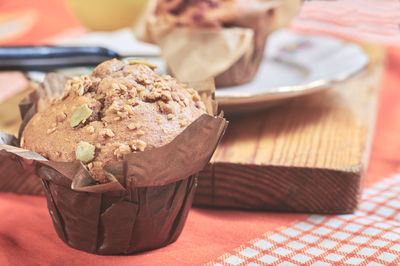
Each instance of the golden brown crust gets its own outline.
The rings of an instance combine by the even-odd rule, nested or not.
[[[85,141],[96,146],[94,160],[87,164],[88,168],[99,182],[106,182],[102,169],[105,164],[121,159],[123,155],[130,152],[147,150],[165,145],[182,132],[185,127],[205,112],[205,107],[194,90],[188,89],[169,76],[159,76],[150,68],[143,64],[137,64],[129,65],[115,59],[104,62],[96,67],[91,76],[85,76],[74,78],[67,82],[65,94],[53,101],[50,106],[38,112],[27,125],[23,133],[23,148],[35,151],[51,160],[71,162],[76,159],[75,153],[77,142]],[[85,103],[92,111],[91,115],[76,127],[72,127],[70,121],[73,114]]]

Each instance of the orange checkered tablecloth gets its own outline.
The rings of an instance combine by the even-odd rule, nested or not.
[[[400,261],[400,173],[400,137],[400,49],[391,47],[388,52],[376,132],[364,191],[359,210],[353,215],[322,215],[251,212],[192,208],[182,234],[176,242],[164,248],[131,256],[98,256],[79,251],[66,246],[56,235],[49,216],[44,198],[31,196],[0,193],[0,265],[196,265],[200,264],[217,265],[300,265],[328,265],[332,264],[349,265],[398,265]],[[398,32],[392,31],[400,13],[396,13],[399,1],[381,0],[379,7],[374,9],[373,0],[339,1],[321,1],[307,1],[299,17],[292,26],[296,29],[329,33],[346,37],[371,38],[393,45],[399,44]],[[36,1],[22,0],[1,0],[0,5],[0,44],[18,44],[41,43],[54,37],[80,34],[84,31],[66,8],[65,0],[40,0]],[[350,14],[368,14],[369,19],[363,20],[359,27],[350,27],[359,20]],[[9,73],[0,86],[0,95],[4,88],[13,88]],[[385,21],[382,35],[376,29],[381,21]],[[2,31],[9,21],[13,27]],[[378,10],[385,10],[386,17]]]
[[[252,265],[274,264],[281,265],[294,265],[298,264],[319,265],[341,264],[354,265],[373,265],[400,264],[400,174],[396,174],[377,183],[363,192],[363,198],[358,211],[354,214],[333,216],[311,215],[302,221],[298,221],[289,226],[270,231],[225,254],[209,264],[214,265],[237,265],[241,264]]]

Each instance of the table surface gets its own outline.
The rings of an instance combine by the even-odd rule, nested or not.
[[[198,264],[216,264],[233,265],[253,263],[259,264],[268,263],[278,264],[284,262],[311,264],[315,262],[361,264],[372,262],[383,264],[400,262],[400,213],[400,176],[395,174],[399,172],[400,160],[398,153],[400,149],[400,76],[400,48],[389,47],[382,87],[378,117],[370,164],[365,182],[365,188],[359,211],[352,215],[330,216],[303,214],[258,212],[250,212],[193,208],[190,212],[187,222],[180,238],[173,244],[161,249],[130,256],[99,256],[85,253],[68,247],[57,237],[48,214],[45,199],[41,197],[9,194],[0,194],[0,265],[123,265]],[[4,0],[0,12],[0,31],[3,22],[10,18],[10,15],[21,16],[30,23],[38,18],[52,18],[51,23],[40,23],[33,27],[33,33],[1,39],[0,43],[22,43],[46,40],[57,34],[82,32],[77,23],[65,9],[65,2],[61,0],[47,1],[20,1]],[[0,86],[0,95],[12,85],[11,73],[1,73],[5,80]],[[40,12],[45,12],[47,16],[40,16]]]

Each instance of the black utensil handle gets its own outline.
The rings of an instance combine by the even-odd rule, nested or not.
[[[73,46],[24,46],[4,47],[0,47],[0,70],[11,70],[34,71],[49,71],[61,68],[84,66],[94,66],[106,60],[120,57],[118,53],[108,49],[100,47],[88,47],[83,46],[79,47]]]

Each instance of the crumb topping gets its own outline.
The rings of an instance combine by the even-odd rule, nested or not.
[[[169,142],[194,120],[205,112],[205,107],[198,94],[195,90],[188,88],[169,75],[158,76],[154,71],[155,66],[139,60],[134,60],[127,64],[121,61],[114,59],[98,65],[90,76],[75,77],[67,81],[64,94],[57,98],[51,100],[51,104],[32,118],[25,129],[22,138],[24,142],[20,144],[25,148],[36,151],[49,159],[57,161],[72,161],[79,158],[99,182],[107,182],[102,169],[105,164],[122,159],[126,153],[143,151],[164,145]],[[47,138],[39,142],[35,136],[39,134],[47,134]],[[28,131],[36,131],[36,135],[29,135]]]

